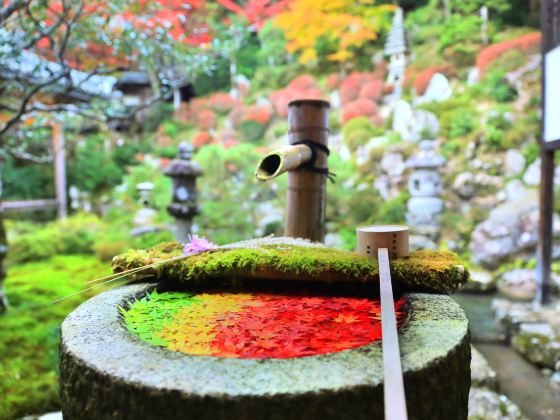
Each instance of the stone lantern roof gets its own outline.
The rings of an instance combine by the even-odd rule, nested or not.
[[[177,158],[173,160],[165,170],[164,174],[171,177],[175,177],[192,176],[196,177],[203,174],[203,172],[198,162],[192,160],[193,147],[190,143],[182,142],[178,148],[179,153]]]
[[[420,169],[435,169],[442,166],[446,163],[446,159],[435,150],[435,145],[433,140],[422,140],[419,145],[420,150],[416,152],[408,159],[406,163],[407,167],[411,168]]]
[[[393,17],[392,23],[392,27],[388,35],[385,45],[384,50],[384,54],[387,55],[401,54],[406,52],[406,42],[402,8],[397,8]]]

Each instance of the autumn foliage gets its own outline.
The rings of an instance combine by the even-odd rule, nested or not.
[[[267,19],[273,17],[286,8],[286,7],[290,2],[290,0],[282,0],[278,1],[270,0],[248,0],[242,3],[244,4],[239,4],[231,0],[216,0],[216,2],[231,12],[232,12],[245,18],[250,24],[254,26],[256,30],[260,29]]]
[[[146,341],[191,355],[210,355],[218,357],[247,358],[289,358],[332,353],[365,345],[381,339],[380,304],[378,300],[350,297],[296,296],[276,294],[226,293],[205,293],[197,295],[170,292],[159,294],[156,299],[134,303],[128,311],[123,313],[126,327],[134,334]],[[404,298],[395,303],[398,325],[402,326],[405,321]],[[150,310],[141,310],[140,305],[149,305]]]
[[[270,94],[269,99],[271,101],[275,114],[284,119],[287,115],[289,102],[298,99],[322,99],[323,94],[317,85],[315,80],[312,76],[306,75],[302,75],[292,80],[286,88],[275,91]]]
[[[437,73],[441,73],[447,76],[451,76],[456,74],[456,71],[454,67],[448,64],[443,64],[445,65],[431,67],[423,70],[418,73],[413,79],[413,85],[415,92],[419,95],[423,95],[425,92],[433,75]]]
[[[524,53],[538,52],[541,41],[541,32],[535,32],[527,34],[512,39],[493,44],[483,49],[478,55],[476,59],[476,66],[479,71],[480,75],[483,75],[493,61],[506,52],[512,50],[518,50]]]
[[[376,117],[378,109],[377,104],[373,101],[369,99],[363,98],[359,98],[349,102],[343,106],[342,111],[342,118],[343,122],[347,122],[352,119],[361,116],[370,117],[370,119],[375,119],[372,117]]]
[[[327,39],[337,45],[336,51],[328,56],[329,60],[339,62],[347,61],[354,57],[355,49],[363,46],[368,42],[377,39],[379,32],[387,22],[388,12],[395,10],[393,5],[375,5],[373,0],[293,0],[285,11],[277,15],[275,19],[275,24],[284,31],[287,42],[287,51],[291,53],[300,53],[300,63],[315,62],[318,56],[316,47],[318,39]]]

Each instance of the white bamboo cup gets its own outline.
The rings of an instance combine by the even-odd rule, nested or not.
[[[387,248],[390,259],[406,257],[409,256],[409,227],[401,225],[372,225],[368,226],[362,226],[357,228],[357,244],[356,253],[372,259],[377,259],[379,248]]]

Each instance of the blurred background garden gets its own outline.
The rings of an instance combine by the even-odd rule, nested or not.
[[[192,158],[203,171],[196,181],[198,213],[193,218],[192,232],[221,244],[283,232],[286,177],[259,184],[253,175],[261,156],[288,141],[287,104],[294,99],[323,99],[330,102],[330,169],[337,181],[328,184],[326,245],[354,250],[356,226],[375,223],[407,223],[413,227],[412,247],[452,250],[470,263],[474,281],[467,285],[470,292],[486,293],[486,306],[474,309],[474,315],[493,309],[501,326],[509,335],[511,302],[529,302],[535,294],[535,248],[537,244],[541,70],[539,4],[537,0],[279,0],[25,1],[11,0],[0,5],[0,143],[2,218],[0,243],[6,277],[2,286],[9,306],[0,317],[0,418],[16,418],[58,410],[57,355],[60,321],[81,302],[104,288],[91,289],[52,306],[51,301],[87,288],[86,281],[109,274],[111,257],[133,247],[142,249],[173,238],[174,217],[166,210],[172,199],[172,178],[164,174],[184,141],[192,146]],[[560,326],[554,311],[538,321],[549,326],[512,341],[518,352],[539,369],[543,382],[560,388]],[[522,418],[518,408],[505,398],[482,395],[506,418]],[[496,326],[473,327],[482,337]],[[497,390],[492,381],[480,384],[480,390]],[[553,275],[553,289],[558,292],[560,277]],[[468,307],[470,294],[458,299]],[[474,413],[471,418],[493,418]],[[560,274],[560,263],[552,266]]]

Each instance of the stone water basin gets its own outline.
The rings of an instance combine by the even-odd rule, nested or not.
[[[67,317],[62,326],[60,376],[62,410],[65,418],[74,419],[339,419],[383,419],[383,386],[381,344],[375,312],[376,298],[357,290],[342,294],[334,287],[329,294],[312,289],[305,295],[290,288],[282,292],[250,291],[243,285],[243,278],[236,277],[225,282],[238,286],[226,290],[207,287],[207,283],[177,287],[164,279],[177,269],[168,267],[159,273],[160,282],[130,284],[107,291],[87,301]],[[399,335],[408,412],[411,419],[466,419],[470,384],[470,350],[468,322],[461,308],[447,295],[410,292],[403,292],[397,303],[401,328]],[[279,342],[265,327],[283,322],[292,322],[304,318],[309,325],[301,325],[297,333],[307,328],[306,342],[302,342],[300,336],[290,342],[286,335]],[[169,291],[182,294],[183,306],[176,311],[163,298]],[[251,336],[252,327],[259,340],[238,340],[240,336]],[[441,284],[450,284],[450,275],[441,269],[436,274],[447,277]],[[153,313],[147,307],[159,301],[161,311]],[[224,326],[234,329],[228,334],[219,329]],[[130,319],[137,304],[141,309]],[[418,277],[415,281],[423,285],[426,281]],[[308,299],[307,306],[301,306],[302,299]],[[269,317],[275,319],[275,323],[267,323]]]

